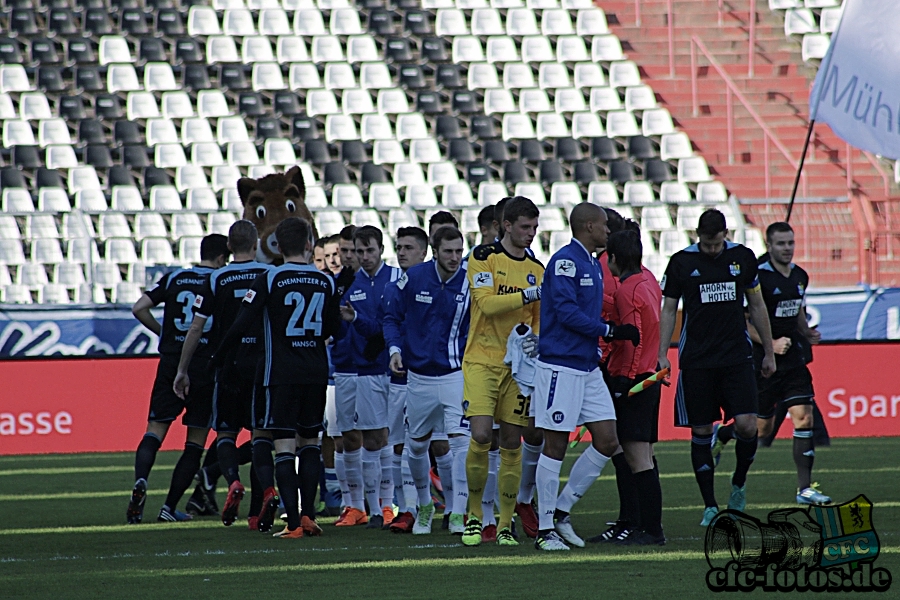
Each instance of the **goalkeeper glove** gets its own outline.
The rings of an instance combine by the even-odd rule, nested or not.
[[[533,286],[522,290],[523,301],[525,305],[542,300],[541,299],[541,286]]]

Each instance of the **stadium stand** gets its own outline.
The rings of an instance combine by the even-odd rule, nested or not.
[[[644,224],[646,259],[656,273],[695,225],[682,212],[713,204],[728,209],[741,236],[758,240],[728,203],[727,192],[657,96],[609,26],[605,11],[584,0],[466,2],[462,0],[327,2],[212,3],[134,2],[125,7],[99,0],[89,5],[18,8],[2,17],[14,36],[0,40],[0,110],[4,167],[0,176],[3,210],[0,262],[11,276],[3,282],[5,302],[130,302],[143,287],[145,266],[187,264],[199,259],[197,241],[206,232],[224,232],[242,210],[233,187],[240,176],[258,177],[300,162],[319,233],[332,234],[349,221],[388,228],[420,223],[438,209],[455,210],[466,230],[468,248],[476,241],[478,209],[512,193],[526,194],[542,207],[539,257],[546,258],[558,244],[570,207],[583,200],[617,208]]]

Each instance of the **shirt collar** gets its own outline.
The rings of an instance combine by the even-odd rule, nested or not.
[[[572,243],[582,248],[589,258],[594,258],[591,254],[587,249],[580,241],[573,237],[572,239]]]
[[[365,278],[372,280],[376,278],[384,267],[386,263],[382,260],[380,265],[375,274],[370,277],[363,267],[358,270],[361,272]]]

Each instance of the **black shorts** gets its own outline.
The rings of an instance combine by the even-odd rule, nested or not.
[[[613,400],[616,416],[616,425],[619,442],[626,442],[630,441],[656,443],[658,439],[659,408],[661,393],[661,384],[656,384],[639,393],[629,397],[623,396]],[[637,377],[635,381],[639,382],[653,374],[649,373]]]
[[[303,384],[270,386],[263,388],[263,398],[256,397],[254,411],[264,407],[263,424],[262,430],[287,431],[295,432],[304,438],[316,438],[323,429],[327,387],[327,383],[321,384]]]
[[[180,399],[173,390],[173,386],[180,358],[178,354],[162,354],[160,358],[155,381],[152,389],[148,422],[170,423],[183,413],[182,422],[186,427],[209,428],[211,424],[213,385],[212,379],[205,370],[206,358],[199,358],[192,361],[188,373],[191,381],[188,395],[185,400]],[[199,368],[199,363],[203,363],[203,368]]]
[[[237,433],[243,429],[253,429],[252,404],[254,389],[254,374],[250,372],[245,375],[223,370],[219,371],[215,386],[213,398],[213,424],[217,432],[224,433]]]
[[[752,362],[723,367],[692,369],[682,369],[679,373],[676,393],[675,410],[675,425],[679,427],[705,426],[721,420],[727,420],[742,414],[758,414],[758,403],[756,379]]]
[[[767,419],[774,416],[779,402],[788,407],[813,404],[814,393],[811,374],[806,365],[783,371],[777,371],[769,378],[757,377],[759,407],[758,414],[759,418]]]

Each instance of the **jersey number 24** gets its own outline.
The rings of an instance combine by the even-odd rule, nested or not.
[[[285,297],[285,306],[295,306],[286,328],[286,337],[304,337],[310,331],[316,336],[322,336],[324,299],[326,294],[320,292],[314,293],[307,306],[306,298],[300,292],[290,292]],[[302,326],[298,326],[302,320]]]

